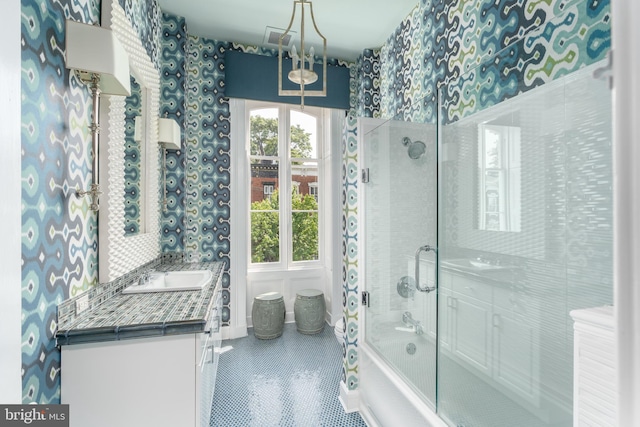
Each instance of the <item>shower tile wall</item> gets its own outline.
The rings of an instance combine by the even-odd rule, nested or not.
[[[610,32],[610,0],[552,0],[548,2],[509,1],[505,0],[474,2],[467,1],[421,0],[419,5],[397,28],[380,50],[379,56],[365,51],[358,63],[359,88],[367,88],[367,95],[358,97],[357,113],[361,116],[435,123],[437,119],[436,105],[438,88],[445,86],[447,91],[444,103],[450,113],[448,120],[456,120],[568,74],[604,58],[611,45]],[[443,177],[449,192],[458,192],[457,170],[448,170]],[[345,156],[344,170],[357,170],[357,156]],[[547,265],[538,267],[541,276],[556,277],[557,271]],[[357,254],[357,240],[345,238],[345,248],[348,243]],[[455,209],[459,198],[448,198],[447,209]],[[479,64],[499,52],[497,63]],[[357,360],[357,346],[351,346],[350,360]],[[344,202],[345,209],[357,205],[357,199]],[[449,223],[454,223],[457,218],[444,218]],[[357,290],[357,281],[351,284]],[[357,373],[357,363],[353,368]]]
[[[43,0],[23,0],[21,29],[22,47],[22,177],[22,358],[23,402],[58,403],[60,398],[60,357],[53,338],[56,327],[56,305],[92,286],[97,282],[97,223],[86,199],[77,199],[73,194],[76,187],[89,187],[91,166],[89,122],[91,103],[89,92],[64,66],[64,18],[90,23],[98,22],[100,17],[99,1],[65,0],[58,2]],[[127,12],[139,33],[147,50],[157,63],[158,30],[157,0],[149,0],[142,2],[129,2]]]

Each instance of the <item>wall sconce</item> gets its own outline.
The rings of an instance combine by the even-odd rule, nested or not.
[[[90,190],[77,190],[76,193],[79,198],[89,194],[91,198],[91,209],[96,213],[99,208],[99,163],[98,159],[99,147],[99,100],[100,92],[109,95],[129,96],[130,92],[129,62],[127,53],[112,31],[98,26],[81,23],[66,19],[66,69],[74,70],[78,78],[85,84],[90,84],[93,104],[91,123],[93,165],[92,172],[92,182]]]
[[[279,39],[278,74],[278,92],[279,96],[301,96],[301,107],[304,108],[304,96],[326,96],[327,86],[327,68],[326,39],[319,30],[316,24],[312,6],[312,2],[305,0],[295,0],[291,19],[288,27]],[[305,5],[308,5],[310,17],[316,34],[322,39],[323,45],[323,53],[322,66],[323,70],[322,83],[322,90],[311,90],[305,91],[305,86],[313,83],[318,80],[318,74],[313,70],[314,58],[314,49],[312,46],[307,53],[305,49]],[[294,44],[290,52],[292,63],[292,69],[288,74],[288,80],[296,84],[300,85],[300,89],[294,90],[287,90],[283,89],[283,79],[282,75],[283,63],[283,41],[288,35],[294,22],[296,12],[298,5],[301,11],[300,24],[300,48],[299,53]]]
[[[176,121],[165,117],[165,118],[158,118],[158,141],[162,148],[163,154],[163,160],[162,164],[163,174],[163,212],[167,212],[167,206],[166,171],[166,149],[177,150],[181,150],[181,134],[179,125]]]

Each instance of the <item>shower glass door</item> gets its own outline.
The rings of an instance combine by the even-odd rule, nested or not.
[[[594,78],[606,65],[601,62],[494,105],[487,105],[497,96],[475,80],[483,77],[477,69],[440,90],[440,135],[439,304],[439,335],[437,408],[439,416],[453,426],[516,426],[520,427],[571,426],[573,401],[573,326],[570,310],[612,304],[612,191],[611,98],[608,81]]]
[[[365,310],[365,342],[435,411],[437,316],[436,303],[436,254],[435,250],[437,234],[437,159],[436,126],[398,121],[370,122],[363,120],[364,141],[361,145],[361,164],[364,168],[361,193],[365,235],[364,242],[364,279],[369,298],[368,306]]]

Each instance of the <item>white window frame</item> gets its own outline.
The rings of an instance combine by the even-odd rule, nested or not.
[[[324,155],[325,133],[323,129],[325,122],[325,109],[307,106],[302,110],[296,105],[247,100],[245,107],[245,125],[246,129],[245,148],[246,155],[245,162],[247,172],[246,181],[250,187],[251,181],[250,124],[251,112],[260,109],[278,109],[278,133],[279,137],[278,158],[278,189],[280,194],[290,195],[296,183],[292,179],[292,172],[290,150],[291,111],[296,111],[316,117],[316,157],[305,159],[316,163],[318,167],[318,183],[323,182],[324,167],[323,160]],[[291,198],[281,196],[279,218],[280,223],[279,234],[280,249],[279,261],[266,263],[253,263],[251,251],[251,192],[247,189],[247,251],[248,271],[294,270],[323,267],[325,257],[324,204],[322,197],[317,197],[318,207],[318,260],[293,261],[292,216]]]

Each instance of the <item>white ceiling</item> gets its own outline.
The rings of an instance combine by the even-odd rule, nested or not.
[[[189,34],[221,41],[236,42],[249,45],[265,46],[263,40],[267,26],[284,29],[288,26],[293,8],[293,0],[158,0],[162,11],[185,18]],[[316,0],[312,2],[317,26],[327,40],[327,51],[329,57],[353,61],[367,48],[380,48],[391,34],[418,4],[420,0]],[[307,21],[305,33],[309,34],[312,30],[311,23]],[[299,32],[299,25],[295,29]]]

